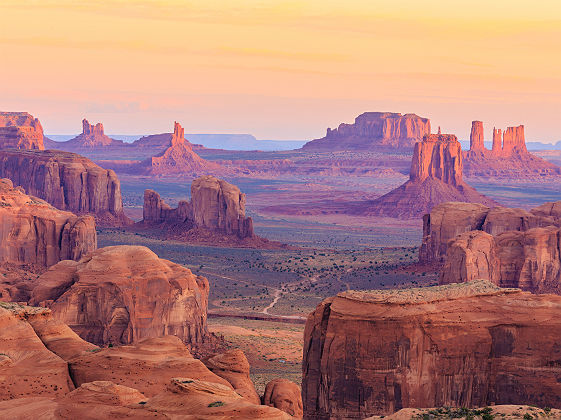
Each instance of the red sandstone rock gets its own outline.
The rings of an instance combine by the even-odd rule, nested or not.
[[[387,149],[411,149],[417,141],[422,140],[425,135],[430,134],[430,120],[413,114],[405,114],[381,112],[366,112],[356,117],[354,124],[340,124],[338,128],[334,130],[328,128],[326,137],[310,141],[303,146],[303,150],[321,150],[325,151],[342,150],[364,150]]]
[[[43,137],[43,129],[38,119],[26,112],[0,112],[0,149],[10,148],[19,149],[33,149],[44,150]]]
[[[105,135],[102,122],[95,125],[90,124],[86,118],[82,120],[83,129],[82,133],[76,137],[72,139],[57,145],[62,150],[76,150],[86,148],[86,149],[103,148],[110,146],[114,146],[117,144],[122,146],[125,144],[121,141],[117,141]]]
[[[483,123],[480,121],[473,121],[471,130],[470,139],[470,150],[475,151],[485,151],[484,140]]]
[[[108,348],[82,353],[78,356],[66,359],[69,363],[69,370],[76,386],[95,381],[112,381],[120,385],[133,387],[149,397],[156,395],[165,390],[168,383],[178,375],[182,375],[227,386],[231,389],[229,382],[213,373],[199,360],[194,358],[179,338],[174,336],[144,339],[133,345]]]
[[[502,130],[500,129],[493,128],[493,137],[492,150],[493,154],[497,155],[501,153],[502,149]]]
[[[207,335],[206,316],[209,287],[208,282],[204,277],[193,275],[190,270],[177,264],[161,259],[147,248],[139,246],[114,246],[99,249],[76,262],[64,261],[52,267],[38,279],[39,286],[32,291],[31,304],[51,307],[55,317],[71,326],[83,339],[98,344],[127,344],[146,338],[172,334],[191,344],[201,344]]]
[[[84,157],[72,153],[56,151],[0,151],[0,177],[10,178],[15,185],[22,186],[28,193],[43,199],[59,209],[70,211],[76,214],[92,214],[100,225],[107,226],[119,226],[133,223],[123,212],[120,183],[115,173],[111,170],[105,170]]]
[[[477,230],[481,230],[493,235],[512,230],[523,231],[536,227],[561,226],[561,202],[547,203],[529,212],[521,209],[506,208],[499,206],[492,208],[481,205],[450,202],[438,205],[428,214],[423,217],[423,239],[419,256],[420,262],[427,264],[442,264],[448,248],[448,243],[461,233]]]
[[[229,382],[237,393],[254,404],[261,404],[261,400],[250,377],[250,365],[244,354],[240,349],[232,350],[203,359],[205,365],[210,371]]]
[[[263,399],[263,404],[277,408],[289,414],[296,419],[301,419],[303,416],[303,411],[302,398],[300,386],[288,380],[279,378],[271,381],[266,385],[265,392]]]
[[[0,261],[22,264],[34,264],[39,266],[48,267],[62,260],[78,260],[84,255],[96,249],[97,241],[94,218],[88,216],[76,217],[73,213],[57,210],[46,202],[35,197],[25,194],[21,188],[13,188],[12,182],[7,179],[0,179]]]
[[[446,261],[442,270],[440,280],[441,284],[471,281],[477,279],[487,280],[501,287],[515,287],[535,293],[548,293],[561,294],[561,256],[559,251],[561,242],[560,228],[553,226],[542,228],[533,228],[523,231],[508,231],[492,236],[480,231],[475,231],[463,234],[451,241],[446,256]]]
[[[174,127],[174,132],[172,136],[168,147],[163,152],[140,163],[139,169],[133,169],[130,170],[153,175],[193,175],[197,176],[212,171],[219,171],[221,166],[213,162],[209,162],[201,158],[193,151],[190,143],[185,140],[184,135],[184,130],[179,123],[175,122]]]
[[[462,161],[461,146],[454,135],[438,134],[426,136],[422,142],[416,142],[410,172],[410,180],[383,196],[365,205],[362,214],[402,218],[415,218],[431,210],[435,205],[449,201],[457,201],[479,203],[490,205],[497,204],[492,200],[480,193],[462,181]]]
[[[561,330],[561,320],[555,314],[561,310],[561,296],[532,294],[511,289],[501,289],[487,282],[471,282],[460,284],[427,288],[386,291],[348,291],[323,301],[308,318],[305,331],[302,390],[305,418],[363,418],[375,414],[388,414],[405,407],[477,407],[495,404],[529,404],[544,407],[561,406],[561,390],[557,381],[558,374],[557,361],[561,356],[558,340]]]

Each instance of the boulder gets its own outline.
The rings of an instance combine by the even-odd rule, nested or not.
[[[39,278],[38,285],[32,292],[31,304],[50,307],[55,317],[71,326],[82,338],[96,344],[127,344],[146,338],[167,335],[176,335],[186,343],[196,345],[202,343],[208,333],[206,324],[209,284],[206,278],[193,275],[189,269],[158,257],[148,248],[140,246],[113,246],[99,249],[78,261],[64,261],[53,266]]]
[[[323,301],[308,318],[305,330],[302,387],[305,418],[323,419],[334,418],[358,419],[374,415],[387,415],[406,407],[481,407],[498,404],[526,404],[541,407],[561,407],[561,389],[558,384],[559,370],[558,365],[561,355],[558,339],[561,333],[561,319],[556,315],[561,309],[561,295],[536,295],[516,289],[502,289],[488,282],[476,281],[467,283],[416,289],[369,291],[346,291]]]
[[[301,390],[300,386],[291,381],[281,378],[270,381],[266,386],[263,398],[263,404],[277,408],[289,414],[296,419],[301,419],[303,416],[303,410]]]
[[[0,261],[19,264],[32,264],[44,267],[48,267],[62,260],[77,260],[86,254],[95,250],[97,246],[97,240],[94,219],[90,216],[76,216],[69,212],[58,210],[43,200],[25,194],[21,188],[14,188],[12,182],[8,179],[0,179]]]
[[[229,382],[237,393],[249,401],[255,404],[260,404],[261,400],[257,393],[254,385],[250,378],[250,365],[244,353],[240,349],[232,350],[206,358],[202,361],[210,371]]]

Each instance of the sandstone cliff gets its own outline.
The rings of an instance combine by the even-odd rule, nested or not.
[[[128,344],[144,338],[166,335],[176,335],[188,344],[199,345],[208,337],[206,321],[209,286],[207,278],[193,275],[187,268],[160,258],[147,248],[139,246],[114,246],[99,249],[78,261],[63,261],[55,265],[39,278],[38,285],[32,292],[31,304],[50,307],[55,317],[71,326],[83,339],[98,344]]]
[[[88,216],[78,217],[69,212],[61,211],[56,209],[46,202],[30,195],[26,195],[21,188],[13,188],[12,182],[7,179],[0,179],[0,261],[21,264],[34,264],[39,266],[48,267],[62,260],[78,260],[84,255],[96,249],[97,243],[94,218]]]
[[[415,218],[430,211],[435,205],[449,201],[459,201],[495,205],[494,201],[478,192],[463,181],[462,174],[463,168],[462,161],[461,146],[455,135],[439,134],[425,136],[422,142],[416,142],[410,170],[410,180],[404,184],[370,203],[366,203],[360,213],[370,215],[400,218]]]
[[[473,177],[498,177],[512,179],[521,179],[534,178],[541,179],[545,177],[561,175],[561,168],[528,152],[525,143],[524,126],[508,127],[503,134],[501,129],[493,129],[493,141],[491,150],[485,149],[483,134],[483,122],[473,120],[470,141],[470,150],[464,153],[465,175]]]
[[[43,129],[38,119],[26,112],[0,112],[0,149],[31,149],[44,150],[43,137]]]
[[[133,223],[123,212],[120,183],[115,173],[111,170],[104,169],[96,165],[88,159],[73,153],[57,151],[25,151],[5,150],[0,152],[0,177],[11,179],[15,185],[21,186],[29,193],[45,200],[57,208],[79,214],[92,214],[100,226],[119,226]]]
[[[310,141],[303,146],[303,150],[333,151],[338,150],[365,150],[388,149],[411,149],[417,141],[422,140],[425,135],[430,134],[430,120],[413,114],[406,114],[383,112],[366,112],[356,117],[354,124],[340,124],[338,128],[333,130],[328,128],[326,137]]]
[[[534,227],[561,226],[561,202],[547,203],[529,211],[502,207],[499,206],[492,208],[483,205],[452,202],[447,202],[434,207],[431,212],[423,216],[423,238],[419,256],[420,263],[429,264],[443,264],[449,242],[461,233],[479,230],[495,235],[508,231],[525,231]]]
[[[515,289],[501,289],[487,282],[467,283],[427,288],[385,291],[348,291],[323,301],[308,318],[305,331],[302,387],[305,418],[314,419],[344,418],[362,418],[377,414],[386,415],[405,407],[478,407],[496,404],[523,404],[552,407],[561,406],[561,389],[558,384],[560,350],[557,343],[561,330],[561,320],[555,314],[561,310],[561,295],[535,295]]]
[[[245,217],[245,194],[241,193],[239,188],[225,181],[212,176],[204,176],[194,180],[191,185],[191,201],[181,200],[176,208],[172,208],[162,200],[159,194],[151,190],[146,190],[144,197],[143,220],[135,225],[135,228],[162,238],[175,239],[193,243],[210,244],[217,246],[233,246],[263,248],[283,248],[287,246],[277,242],[269,241],[254,234],[252,217]]]

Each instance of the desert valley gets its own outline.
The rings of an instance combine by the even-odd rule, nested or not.
[[[476,0],[468,6],[445,2],[284,1],[93,0],[40,2],[7,0],[0,5],[2,93],[0,103],[0,420],[175,419],[179,420],[276,419],[338,420],[355,419],[426,420],[561,419],[561,141],[557,120],[561,112],[561,8],[556,1],[530,6],[498,0],[496,4]]]

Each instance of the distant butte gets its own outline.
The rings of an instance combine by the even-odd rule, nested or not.
[[[493,200],[481,194],[463,181],[463,170],[461,146],[455,135],[447,134],[433,134],[425,136],[422,142],[416,142],[410,170],[410,180],[383,196],[370,202],[364,203],[356,212],[360,214],[381,216],[407,219],[419,217],[428,212],[437,204],[449,201],[480,203],[492,206],[497,205]]]
[[[528,152],[526,148],[524,126],[508,127],[504,132],[500,129],[493,128],[492,150],[486,149],[484,144],[483,121],[473,121],[470,138],[470,150],[463,152],[464,160],[465,175],[471,177],[493,177],[513,179],[543,178],[544,177],[561,175],[561,168]]]
[[[385,112],[366,112],[356,117],[354,124],[341,124],[334,130],[328,128],[325,137],[308,142],[303,146],[303,150],[316,151],[361,150],[394,150],[405,149],[410,151],[417,141],[421,141],[425,135],[430,134],[430,120],[413,114],[405,114]]]

